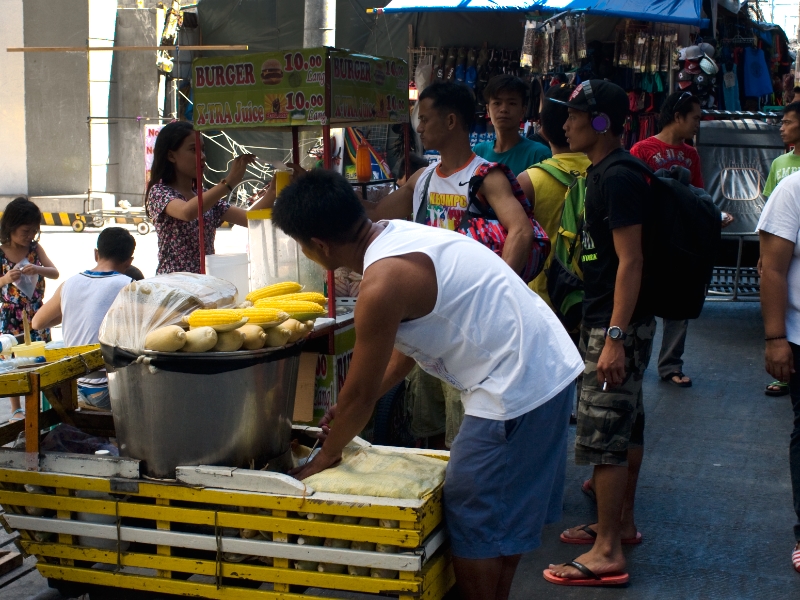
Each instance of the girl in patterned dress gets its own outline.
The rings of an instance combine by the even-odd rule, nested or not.
[[[27,313],[29,323],[38,309],[42,306],[45,292],[45,278],[58,279],[59,273],[38,242],[42,215],[37,205],[23,197],[18,197],[8,204],[0,219],[0,332],[16,335],[24,334],[23,313]],[[26,296],[15,284],[24,275],[37,275],[38,280],[31,296]],[[24,412],[21,406],[21,397],[11,397],[12,421],[24,420]],[[31,330],[31,340],[50,341],[50,329],[39,331]],[[17,264],[25,259],[30,263],[18,268]]]
[[[181,271],[200,273],[200,261],[196,158],[196,139],[192,124],[184,121],[176,121],[165,125],[159,133],[154,147],[152,168],[146,194],[146,210],[155,227],[158,241],[158,261],[157,274]],[[256,160],[253,154],[244,154],[233,158],[228,175],[217,184],[203,191],[204,227],[204,255],[213,254],[216,229],[225,222],[247,227],[247,212],[241,208],[230,206],[227,199],[230,191],[244,179],[247,166]],[[271,184],[251,199],[254,203],[250,208],[255,210],[272,206],[275,196]]]

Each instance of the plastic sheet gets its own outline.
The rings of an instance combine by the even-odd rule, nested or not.
[[[137,353],[143,352],[146,334],[153,330],[168,325],[179,324],[184,316],[199,308],[225,308],[234,306],[237,299],[236,286],[227,281],[210,276],[183,272],[161,275],[148,279],[132,282],[122,289],[106,315],[100,329],[99,338],[101,343],[112,347],[121,348]]]
[[[342,462],[337,466],[309,477],[303,481],[317,491],[333,493],[406,499],[419,499],[434,491],[444,480],[447,462],[434,458],[415,454],[403,454],[393,451],[375,447],[355,448],[348,446],[343,452]]]

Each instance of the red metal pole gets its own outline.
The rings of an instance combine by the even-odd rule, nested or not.
[[[404,133],[404,155],[405,175],[407,181],[411,175],[410,168],[410,123],[406,122],[403,129]]]
[[[202,150],[202,136],[199,131],[195,131],[195,137],[196,147],[195,151],[196,157],[196,178],[198,205],[198,218],[200,257],[200,274],[205,274],[205,251],[203,201],[203,173]]]

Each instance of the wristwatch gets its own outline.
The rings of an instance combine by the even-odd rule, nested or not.
[[[621,328],[617,326],[610,326],[606,331],[606,337],[607,337],[615,341],[620,341],[624,340],[627,336]]]
[[[231,185],[229,184],[225,178],[222,178],[219,183],[226,186],[231,192],[233,189]]]

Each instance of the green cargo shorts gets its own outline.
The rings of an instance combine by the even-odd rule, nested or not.
[[[605,328],[581,328],[580,350],[585,359],[585,369],[579,382],[575,454],[575,460],[577,465],[626,465],[628,448],[644,445],[644,412],[642,394],[643,376],[649,362],[656,323],[652,317],[630,325],[626,331],[627,338],[623,341],[625,353],[625,378],[621,386],[604,391],[597,380],[597,364],[605,343]]]
[[[461,398],[461,392],[443,381],[423,371],[419,366],[415,366],[406,379],[406,399],[411,410],[411,432],[417,438],[426,438],[445,434],[445,444],[449,448],[457,434],[464,416],[464,410]]]

